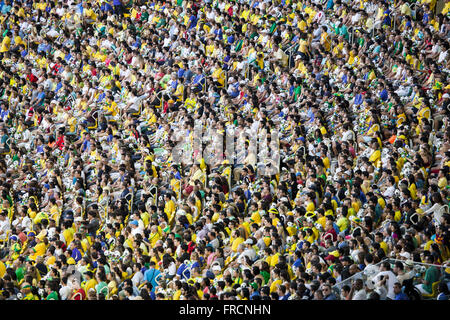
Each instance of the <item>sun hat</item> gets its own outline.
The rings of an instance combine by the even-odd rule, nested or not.
[[[414,265],[414,264],[413,260],[409,259],[408,259],[404,262],[405,266],[409,267],[413,267]]]

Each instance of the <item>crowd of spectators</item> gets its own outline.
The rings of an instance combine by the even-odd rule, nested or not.
[[[166,0],[58,1],[0,0],[0,300],[181,300],[186,299],[285,300],[448,299],[450,243],[449,186],[450,153],[449,100],[449,2],[392,0]],[[228,158],[229,139],[242,147]],[[268,155],[278,155],[276,162]]]

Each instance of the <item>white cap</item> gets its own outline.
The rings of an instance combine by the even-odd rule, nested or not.
[[[400,256],[406,258],[406,259],[410,259],[410,253],[408,252],[404,252],[400,253]]]

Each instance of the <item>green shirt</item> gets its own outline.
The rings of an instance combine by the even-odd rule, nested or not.
[[[296,102],[299,97],[301,93],[301,88],[302,90],[301,86],[297,86],[294,90],[294,99]]]
[[[429,293],[433,292],[432,291],[432,284],[435,282],[439,280],[440,273],[437,267],[432,266],[426,271],[424,280],[428,283],[427,284],[423,284],[423,289]]]
[[[16,272],[17,282],[20,282],[24,277],[25,272],[25,268],[24,267],[20,267],[16,269],[15,274]]]
[[[46,300],[59,300],[58,297],[58,295],[56,291],[52,291],[46,298]]]
[[[141,17],[141,21],[147,21],[149,17],[149,13],[145,11],[145,12],[142,13]]]
[[[96,289],[97,294],[102,293],[106,296],[108,293],[108,286],[106,282],[101,282],[97,284]]]
[[[270,274],[266,271],[261,271],[261,275],[263,276],[265,284],[267,284],[270,278]]]
[[[9,136],[5,134],[6,135],[3,135],[1,139],[1,143],[3,144],[5,149],[9,151],[9,143],[7,143]]]

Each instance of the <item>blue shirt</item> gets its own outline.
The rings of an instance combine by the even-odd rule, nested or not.
[[[217,30],[215,30],[214,33],[217,37],[218,35],[219,40],[223,40],[223,33],[221,29]]]
[[[363,100],[363,95],[359,93],[360,94],[356,94],[354,100],[354,105],[357,105],[358,106],[362,104]]]
[[[2,109],[0,113],[0,116],[4,122],[5,118],[6,120],[9,113],[9,110],[4,110]]]
[[[310,119],[310,122],[313,122],[315,118],[315,115],[313,111],[312,112],[312,108],[309,108],[308,113],[307,111],[307,115]]]
[[[103,93],[99,95],[97,102],[101,102],[106,96],[106,95],[107,94]]]
[[[190,278],[190,271],[186,265],[184,263],[180,265],[176,273],[176,274],[182,278],[186,278],[184,279],[187,280]],[[188,271],[185,271],[186,270]]]
[[[189,30],[194,29],[192,28],[196,27],[198,19],[197,18],[195,15],[192,15],[189,19],[188,23],[189,27]]]
[[[152,292],[154,291],[156,286],[158,285],[156,281],[156,279],[160,273],[160,271],[154,268],[149,268],[144,274],[144,281],[146,281],[152,284],[153,288],[152,287]]]
[[[326,9],[328,10],[333,9],[334,5],[334,1],[332,0],[328,0],[327,3]]]
[[[80,259],[81,261],[82,256],[80,251],[76,248],[75,247],[72,251],[72,254],[71,256],[77,263]]]
[[[64,60],[68,62],[68,60],[69,62],[72,57],[73,56],[69,53],[67,54],[66,55],[64,59],[66,59]]]
[[[37,97],[39,102],[41,103],[38,103],[42,105],[44,101],[45,97],[45,92],[40,92]]]
[[[237,83],[233,85],[233,89],[230,94],[230,95],[232,98],[236,98],[240,93],[239,88],[238,90],[239,84]]]
[[[5,14],[11,11],[12,7],[9,5],[3,5],[2,10],[1,8],[1,13],[4,14]]]
[[[48,44],[39,44],[37,50],[38,54],[40,52],[49,52],[51,48],[52,47]]]
[[[288,300],[290,296],[290,294],[288,293],[286,294],[282,297],[279,297],[279,300]]]
[[[397,294],[396,293],[394,300],[409,300],[409,298],[405,293],[401,292]]]
[[[177,73],[177,76],[180,78],[182,78],[184,74],[185,70],[181,68],[180,68]]]
[[[90,146],[91,144],[89,140],[85,140],[82,145],[82,150],[83,152],[87,150],[88,149],[90,149]]]
[[[383,89],[380,93],[380,99],[383,101],[387,101],[388,99],[388,93],[386,89]]]
[[[250,295],[250,300],[255,300],[256,295],[257,296],[260,296],[259,292],[257,291],[254,292],[254,293]]]
[[[337,299],[334,293],[332,293],[330,294],[323,299],[325,300],[337,300]]]
[[[113,10],[112,6],[108,3],[107,4],[106,2],[102,4],[100,9],[102,10],[100,11],[111,11]]]
[[[293,267],[299,268],[298,267],[302,266],[302,262],[300,258],[299,258],[293,263]]]
[[[58,92],[62,87],[63,86],[61,82],[57,84],[55,88],[55,92]]]
[[[198,75],[198,74],[194,77],[193,82],[193,84],[202,87],[202,86],[204,82],[204,78],[202,74]]]

